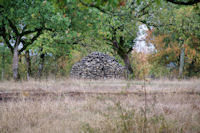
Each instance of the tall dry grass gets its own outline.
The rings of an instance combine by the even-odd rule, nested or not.
[[[32,80],[19,83],[7,81],[0,83],[0,91],[39,89],[62,92],[69,91],[98,92],[93,95],[81,94],[82,95],[58,97],[53,99],[50,97],[40,100],[30,100],[8,101],[6,102],[0,101],[0,133],[56,133],[71,132],[75,133],[79,132],[96,133],[130,133],[128,132],[139,133],[144,132],[144,103],[145,96],[144,98],[142,87],[142,81],[107,80],[96,81],[67,79],[58,81],[50,80],[41,82]],[[147,100],[148,102],[146,112],[146,132],[151,133],[200,133],[200,84],[199,80],[185,80],[181,81],[157,80],[155,81],[151,81],[146,84],[147,96]],[[116,92],[120,95],[97,95],[101,92]],[[125,92],[137,92],[136,94],[122,95]]]

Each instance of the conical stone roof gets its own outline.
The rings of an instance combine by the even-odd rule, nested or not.
[[[80,61],[74,64],[71,70],[71,74],[70,72],[71,77],[75,78],[92,79],[99,79],[116,78],[124,78],[125,72],[125,68],[121,65],[119,64],[115,58],[103,53],[99,52],[94,52],[85,57]]]

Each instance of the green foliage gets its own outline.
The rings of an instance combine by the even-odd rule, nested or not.
[[[18,0],[10,1],[0,0],[0,29],[1,27],[0,35],[5,37],[4,41],[5,45],[9,42],[15,42],[18,35],[16,34],[22,34],[21,38],[21,45],[18,50],[21,55],[20,70],[21,74],[25,71],[27,66],[23,51],[30,50],[31,55],[33,73],[37,73],[41,53],[45,55],[45,69],[46,73],[56,73],[61,76],[69,74],[72,65],[84,56],[93,51],[100,51],[116,57],[121,64],[135,68],[134,76],[140,77],[142,69],[137,69],[143,64],[134,60],[135,57],[130,59],[130,54],[135,44],[138,31],[138,26],[142,23],[147,25],[150,30],[153,25],[154,27],[153,36],[164,36],[162,49],[156,49],[158,53],[162,51],[166,51],[161,55],[156,57],[150,66],[148,63],[148,68],[152,67],[150,74],[156,77],[175,72],[167,67],[170,63],[176,64],[176,68],[179,64],[179,58],[177,55],[178,47],[180,48],[186,45],[190,48],[186,55],[185,75],[192,75],[199,72],[199,40],[200,36],[199,23],[200,19],[199,15],[200,9],[199,4],[191,6],[179,6],[175,4],[164,2],[168,0],[139,0],[135,1],[129,0],[46,0],[37,0],[33,1],[29,0]],[[16,29],[8,22],[11,21]],[[11,61],[10,57],[6,57],[7,60]],[[2,33],[4,27],[6,34]],[[174,49],[175,52],[169,50],[169,48]],[[189,71],[191,69],[195,70],[195,72]],[[30,32],[27,34],[23,34],[22,33]],[[183,2],[189,2],[187,1],[180,1]]]
[[[17,51],[19,55],[23,55],[23,51],[28,49],[27,47],[30,46],[29,49],[31,49],[37,54],[44,53],[52,54],[57,56],[63,54],[60,49],[66,48],[66,38],[64,41],[63,39],[68,35],[68,41],[72,38],[73,34],[67,35],[67,31],[69,28],[70,23],[70,19],[61,12],[55,9],[51,2],[40,0],[33,1],[29,0],[25,1],[21,0],[11,1],[7,5],[3,5],[1,8],[2,13],[0,21],[0,28],[2,29],[0,33],[4,40],[4,42],[10,49],[13,54],[15,46],[19,49]],[[61,40],[63,42],[55,43],[55,40]],[[37,49],[43,49],[43,51],[37,52]],[[53,45],[55,44],[59,44],[62,43],[61,47],[57,45]],[[18,61],[14,63],[18,63]]]
[[[50,2],[37,0],[38,1],[33,1],[29,0],[25,1],[21,0],[16,0],[18,1],[11,1],[10,4],[9,9],[8,7],[4,7],[3,9],[3,13],[1,18],[0,25],[1,27],[5,27],[5,29],[9,37],[7,37],[7,38],[15,40],[16,37],[18,33],[24,39],[21,39],[28,43],[32,41],[31,39],[33,35],[36,35],[36,32],[40,30],[42,32],[46,30],[49,31],[53,31],[55,35],[56,33],[54,32],[64,32],[65,34],[66,29],[69,27],[70,21],[68,17],[64,17],[62,13],[61,12],[57,12]],[[13,24],[11,26],[10,22],[11,23]],[[25,45],[27,44],[22,44]]]
[[[157,11],[153,11],[154,17],[149,19],[154,20],[153,24],[157,26],[156,27],[153,31],[152,39],[151,43],[155,46],[156,50],[152,55],[151,61],[154,67],[157,61],[157,65],[158,69],[153,69],[157,71],[154,72],[160,73],[160,68],[165,68],[166,70],[163,74],[168,74],[166,73],[165,72],[169,72],[175,74],[172,76],[178,75],[178,67],[180,70],[180,52],[183,47],[184,49],[185,56],[184,65],[184,75],[187,76],[191,76],[191,71],[192,69],[196,71],[196,75],[198,75],[198,70],[194,67],[198,65],[199,59],[199,53],[198,49],[200,45],[199,42],[200,33],[198,29],[200,28],[199,18],[200,19],[198,12],[200,11],[199,9],[199,5],[188,7],[184,7],[176,6],[171,4],[163,3],[163,6]],[[195,49],[193,46],[195,41]]]
[[[2,75],[2,71],[4,71],[4,76],[3,78],[6,79],[10,79],[10,77],[12,73],[11,67],[12,57],[10,52],[8,48],[3,45],[0,45],[0,75]],[[2,77],[1,76],[0,81],[2,78]]]
[[[151,67],[149,74],[151,77],[152,78],[156,79],[163,78],[170,78],[168,79],[175,77],[176,75],[174,74],[177,74],[173,72],[175,71],[173,71],[169,68],[167,68],[163,66],[156,62],[154,62]]]

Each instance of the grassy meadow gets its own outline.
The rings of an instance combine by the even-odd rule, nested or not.
[[[35,81],[35,80],[16,82],[8,81],[0,82],[0,93],[9,92],[9,93],[18,91],[22,94],[17,96],[21,98],[17,100],[10,99],[6,101],[2,100],[0,102],[0,133],[79,133],[77,132],[84,133],[200,133],[200,80],[196,79],[190,80],[159,80],[145,81],[145,86],[143,81],[129,80],[131,81],[119,80],[83,80],[63,79],[61,80],[49,80]],[[36,91],[41,90],[47,92],[52,92],[58,94],[57,96],[45,96],[41,99],[29,99],[29,91],[27,90]],[[68,94],[69,92],[73,92],[74,95]]]

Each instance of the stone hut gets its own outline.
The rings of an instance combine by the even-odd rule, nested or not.
[[[91,79],[99,79],[116,78],[124,78],[125,76],[125,68],[121,65],[118,62],[114,57],[110,57],[109,55],[101,53],[102,52],[94,52],[85,57],[80,61],[74,64],[71,70],[71,72],[70,74],[72,78],[76,78]]]

